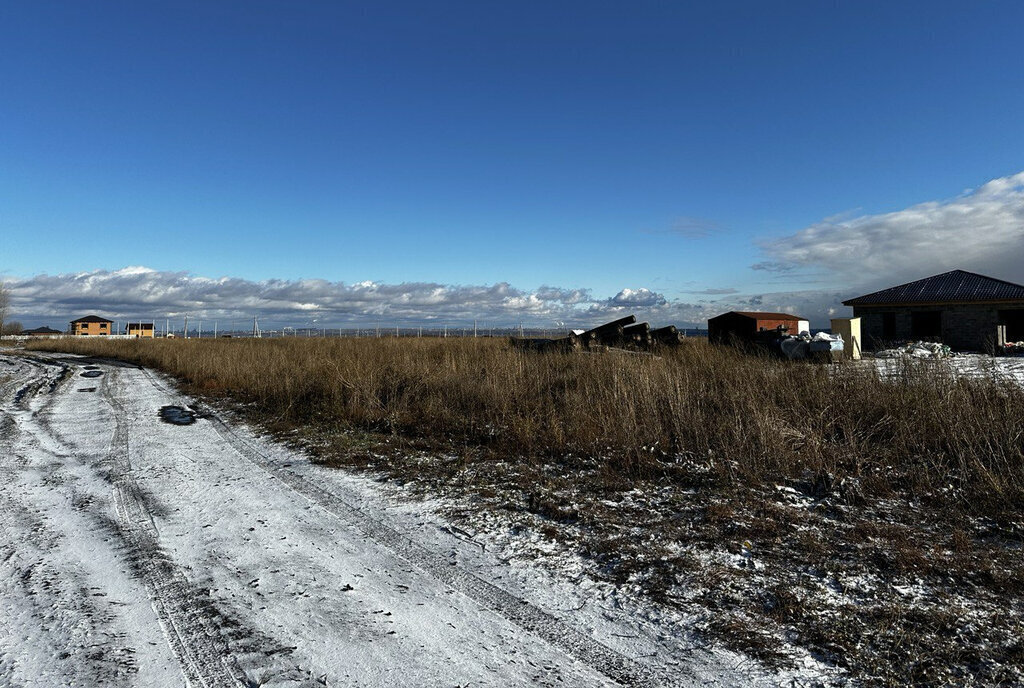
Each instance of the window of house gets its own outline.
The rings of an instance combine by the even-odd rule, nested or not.
[[[941,339],[942,335],[942,311],[927,311],[925,312],[916,312],[911,314],[911,336],[917,339]]]

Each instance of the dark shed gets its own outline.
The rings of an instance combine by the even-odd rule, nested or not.
[[[734,338],[752,340],[760,331],[777,331],[780,327],[785,328],[789,334],[797,334],[800,328],[800,323],[807,321],[799,316],[784,313],[762,312],[746,312],[732,311],[717,316],[708,320],[708,337],[711,342],[727,342]]]

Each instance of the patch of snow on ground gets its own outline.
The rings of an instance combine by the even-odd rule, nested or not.
[[[994,357],[982,354],[958,354],[947,358],[917,362],[916,365],[928,365],[941,366],[962,376],[972,378],[991,378],[1001,382],[1007,382],[1024,387],[1024,357]],[[906,362],[898,358],[865,358],[861,364],[875,366],[883,376],[893,375],[902,369]]]

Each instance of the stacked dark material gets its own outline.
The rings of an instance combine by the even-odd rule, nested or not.
[[[573,333],[561,338],[511,338],[511,343],[514,347],[526,350],[567,352],[582,351],[592,351],[608,348],[647,351],[666,346],[676,346],[682,343],[684,336],[674,325],[655,329],[651,329],[648,323],[637,323],[634,314],[577,334]]]

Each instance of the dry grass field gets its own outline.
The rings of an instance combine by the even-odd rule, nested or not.
[[[588,575],[693,619],[702,638],[730,645],[770,663],[789,664],[812,656],[834,668],[837,683],[847,677],[870,684],[1013,683],[1024,680],[1023,565],[1018,554],[1024,537],[1024,390],[991,380],[963,378],[936,366],[912,362],[884,380],[868,367],[797,364],[752,356],[694,341],[656,357],[621,354],[539,354],[514,351],[501,339],[81,340],[34,342],[32,347],[123,359],[158,369],[176,377],[190,393],[228,404],[251,420],[304,446],[323,463],[367,470],[405,485],[409,493],[449,498],[450,514],[471,529],[490,532],[509,527],[536,534],[564,558],[580,559]]]

